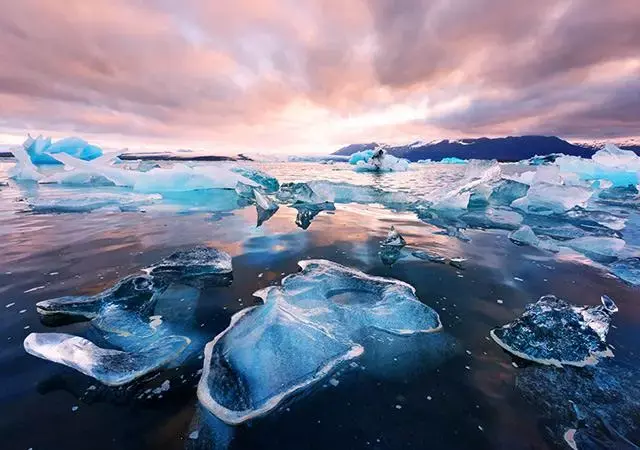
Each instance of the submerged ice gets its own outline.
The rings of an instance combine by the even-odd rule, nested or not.
[[[601,358],[612,357],[613,353],[605,341],[611,320],[611,315],[618,311],[615,303],[607,296],[602,297],[602,304],[598,306],[573,306],[551,295],[541,297],[536,303],[527,305],[524,313],[513,322],[498,328],[491,330],[491,336],[501,347],[518,357],[542,364],[558,366],[566,365],[579,367],[597,364]]]
[[[246,309],[234,315],[228,328],[206,346],[204,369],[198,388],[198,397],[203,405],[222,420],[231,424],[237,424],[272,410],[286,397],[326,376],[341,362],[355,358],[365,351],[361,340],[367,329],[372,328],[399,335],[438,331],[442,327],[437,313],[416,299],[414,287],[396,280],[377,277],[325,260],[309,260],[299,262],[302,271],[284,278],[281,286],[272,286],[254,293],[264,301],[262,305]]]

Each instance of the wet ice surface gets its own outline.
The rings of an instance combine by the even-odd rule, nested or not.
[[[262,299],[264,305],[242,311],[234,316],[229,327],[208,344],[205,350],[204,372],[198,390],[198,396],[203,405],[222,420],[231,424],[237,424],[266,413],[274,408],[288,396],[326,377],[339,365],[360,356],[367,349],[361,344],[363,335],[375,329],[399,335],[436,332],[442,328],[438,314],[415,297],[415,290],[409,285],[396,280],[369,276],[362,272],[324,260],[300,261],[301,272],[284,278],[281,286],[267,288],[253,294]]]
[[[497,343],[515,356],[542,364],[559,366],[568,365],[580,367],[597,364],[601,358],[613,357],[613,353],[606,343],[606,336],[609,330],[611,315],[618,311],[615,303],[607,296],[603,296],[602,305],[590,307],[581,307],[572,305],[550,294],[541,298],[536,303],[528,305],[524,313],[513,322],[491,331],[491,336]]]
[[[249,176],[242,182],[280,207],[256,229],[257,199],[244,200],[232,182],[228,187],[191,191],[137,192],[130,187],[27,183],[7,179],[8,163],[0,163],[0,215],[0,293],[7,308],[2,308],[0,363],[12,371],[1,378],[6,388],[0,396],[0,430],[9,448],[233,448],[407,448],[568,448],[563,436],[570,429],[579,448],[622,448],[625,440],[637,444],[637,393],[631,385],[638,370],[637,354],[640,317],[637,302],[637,189],[595,183],[585,179],[563,181],[559,190],[576,183],[593,191],[586,204],[558,214],[531,202],[525,211],[510,204],[526,195],[533,180],[521,175],[536,168],[501,164],[498,178],[490,165],[412,165],[408,172],[377,174],[354,172],[348,164],[246,164],[276,177],[280,183],[306,182],[320,200],[282,199]],[[298,260],[327,259],[372,275],[392,278],[414,285],[418,299],[438,313],[445,328],[441,332],[402,336],[374,330],[358,343],[366,350],[357,358],[338,364],[330,374],[284,400],[267,413],[240,426],[226,426],[200,404],[196,395],[205,344],[227,328],[234,313],[262,304],[252,293],[279,284],[285,275],[296,273]],[[492,341],[488,331],[516,320],[532,300],[550,292],[576,305],[598,306],[601,294],[610,295],[621,311],[614,316],[606,341],[616,355],[586,368],[544,366],[514,357]],[[98,295],[128,277],[145,277],[141,269],[152,267],[175,252],[201,246],[213,247],[232,255],[234,283],[198,282],[199,276],[175,280],[150,304],[143,296],[131,303],[153,307],[125,309],[116,304],[100,319],[80,315],[39,317],[34,304],[48,299]],[[37,359],[23,351],[22,342],[30,333],[58,333],[85,338],[98,348],[136,354],[150,348],[149,342],[169,336],[185,336],[192,341],[186,349],[165,365],[119,387],[109,387],[67,366]],[[151,195],[150,203],[133,207],[76,208],[73,212],[36,210],[37,200],[78,202],[104,194],[114,200]],[[386,264],[379,252],[392,225],[407,241],[394,263]],[[539,240],[553,243],[558,253],[524,239],[516,244],[507,235],[527,225]],[[582,422],[573,420],[568,399],[580,405],[591,417]],[[444,187],[457,192],[448,206],[434,201]],[[535,371],[537,388],[527,395],[523,386],[529,370]],[[113,164],[120,169],[137,166],[134,162]],[[33,422],[41,423],[37,435],[32,432]],[[574,241],[584,237],[608,239]],[[42,170],[48,179],[53,169]]]

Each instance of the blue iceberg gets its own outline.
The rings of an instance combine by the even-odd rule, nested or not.
[[[41,165],[48,164],[60,164],[60,162],[50,155],[63,153],[84,160],[92,160],[100,157],[103,153],[101,148],[91,144],[80,138],[76,137],[68,137],[52,143],[51,138],[46,138],[39,136],[34,139],[30,135],[23,144],[24,149],[28,154],[33,164]]]
[[[396,280],[372,276],[359,271],[324,260],[308,260],[299,262],[302,271],[284,278],[281,286],[272,286],[254,293],[264,301],[262,305],[246,309],[234,315],[229,326],[205,347],[204,369],[198,388],[198,398],[206,408],[226,423],[238,424],[271,411],[284,399],[325,377],[340,363],[357,357],[365,351],[362,340],[368,329],[375,329],[398,335],[435,332],[441,329],[440,319],[436,312],[419,301],[412,286]]]

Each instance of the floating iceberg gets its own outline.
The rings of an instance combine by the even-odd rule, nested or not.
[[[632,285],[640,285],[640,257],[630,257],[632,258],[621,259],[614,262],[609,267],[612,273],[621,279]]]
[[[257,226],[259,227],[276,213],[279,207],[272,199],[263,194],[260,191],[256,190],[254,192],[254,198],[256,206],[257,216]]]
[[[31,211],[35,213],[80,213],[89,212],[102,209],[110,209],[114,208],[120,211],[137,211],[146,206],[156,203],[162,199],[159,195],[146,195],[127,192],[116,193],[104,192],[98,192],[82,195],[78,195],[58,196],[54,198],[43,197],[39,195],[25,199]]]
[[[118,350],[101,348],[84,338],[61,333],[31,333],[24,339],[24,348],[31,355],[70,367],[103,383],[110,386],[118,386],[128,383],[169,363],[189,345],[190,340],[183,336],[172,336],[160,339],[139,352],[127,352]]]
[[[440,160],[439,163],[444,164],[467,164],[468,162],[467,160],[458,158],[456,157],[445,157]]]
[[[528,190],[526,195],[513,201],[510,206],[530,214],[539,214],[543,215],[558,214],[562,214],[577,206],[584,207],[594,192],[585,187],[563,184],[545,177],[545,179],[539,180],[535,180]],[[548,166],[544,166],[539,169],[545,168]]]
[[[27,140],[23,143],[23,147],[29,156],[33,164],[60,164],[52,155],[64,153],[83,160],[92,160],[100,157],[103,153],[99,147],[92,145],[80,138],[74,137],[68,137],[52,143],[51,138],[46,138],[39,136],[35,139],[28,135]]]
[[[306,230],[310,225],[314,218],[322,211],[334,211],[335,207],[333,203],[329,202],[317,203],[319,204],[307,203],[295,203],[291,206],[297,210],[297,214],[295,222],[299,227]]]
[[[597,364],[601,358],[612,357],[613,353],[605,341],[612,315],[618,309],[608,296],[602,296],[602,306],[573,306],[551,295],[541,297],[536,303],[527,305],[524,314],[513,322],[490,331],[491,336],[501,347],[518,357],[542,364],[558,366],[567,365],[582,367]]]
[[[204,369],[198,388],[198,398],[205,407],[226,423],[237,424],[266,413],[274,408],[285,398],[327,376],[339,363],[358,357],[364,350],[359,341],[369,327],[399,335],[438,331],[442,327],[437,313],[417,300],[413,287],[400,281],[372,276],[325,260],[309,260],[299,262],[302,271],[284,278],[281,286],[269,287],[253,294],[263,299],[263,305],[246,309],[234,315],[229,326],[205,347]]]
[[[232,169],[232,172],[236,173],[256,183],[262,187],[265,193],[275,193],[280,189],[280,185],[277,179],[264,172],[254,168],[240,167],[236,167]]]
[[[422,250],[417,250],[412,252],[413,256],[419,259],[424,260],[431,262],[443,264],[447,262],[445,257]]]
[[[60,314],[83,317],[89,319],[97,317],[105,306],[115,304],[123,304],[126,308],[133,309],[141,308],[150,302],[155,291],[152,277],[135,275],[124,278],[111,288],[92,296],[67,296],[41,301],[36,304],[37,312],[42,315],[55,315]]]
[[[554,252],[558,252],[559,250],[557,245],[552,240],[544,240],[538,237],[530,227],[524,224],[523,226],[509,234],[508,238],[513,242],[519,245],[528,245],[543,250]]]
[[[406,241],[404,239],[397,231],[394,226],[392,226],[386,237],[381,243],[381,246],[396,247],[403,247],[406,245]]]
[[[126,277],[111,288],[92,296],[69,296],[42,301],[36,304],[38,313],[44,316],[65,316],[78,317],[91,320],[91,325],[109,345],[119,347],[105,349],[84,338],[56,333],[31,334],[24,342],[25,350],[38,357],[66,365],[109,385],[118,385],[126,383],[168,364],[182,355],[191,342],[190,338],[182,335],[192,316],[201,287],[205,285],[228,285],[231,281],[231,260],[230,255],[212,248],[198,247],[193,249],[177,252],[157,264],[146,269],[147,275]]]
[[[349,160],[350,164],[355,165],[355,170],[361,172],[380,172],[403,171],[407,171],[409,168],[409,162],[404,159],[397,158],[387,153],[381,148],[374,150],[367,150],[353,154]]]
[[[160,276],[170,275],[171,277],[186,278],[210,275],[227,275],[232,273],[232,261],[229,254],[211,247],[195,247],[190,249],[178,251],[172,254],[158,263],[144,270],[155,279]]]
[[[138,192],[151,193],[179,192],[212,189],[235,189],[238,181],[254,187],[260,186],[259,184],[243,176],[224,166],[209,165],[205,166],[190,166],[186,164],[175,164],[170,168],[154,168],[144,172],[129,170],[113,166],[102,161],[84,161],[65,154],[55,154],[54,157],[69,167],[83,173],[90,174],[101,179],[107,179],[117,186],[128,187]],[[255,172],[249,171],[252,175],[255,176]]]
[[[555,163],[563,172],[570,172],[578,175],[581,179],[588,180],[608,180],[615,186],[620,186],[637,185],[640,181],[637,174],[640,170],[640,157],[632,151],[620,149],[613,144],[607,143],[605,147],[594,154],[590,160],[572,156],[563,156],[557,159]]]

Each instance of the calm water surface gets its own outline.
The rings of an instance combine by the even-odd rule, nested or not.
[[[295,210],[284,206],[258,229],[254,207],[210,212],[211,198],[191,203],[188,208],[150,208],[146,211],[121,212],[108,208],[89,213],[35,214],[25,205],[24,198],[67,198],[86,195],[86,190],[46,186],[10,184],[0,189],[0,434],[3,449],[188,449],[204,448],[263,449],[532,449],[570,448],[549,430],[564,426],[563,418],[548,418],[544,406],[522,394],[517,379],[529,366],[512,358],[487,337],[490,329],[514,320],[527,304],[550,292],[575,304],[598,304],[603,293],[615,299],[620,309],[608,338],[615,349],[617,363],[639,370],[640,292],[609,276],[599,268],[576,257],[559,257],[530,248],[513,245],[502,231],[472,231],[470,243],[434,233],[437,229],[418,220],[414,214],[389,211],[379,205],[337,204],[335,213],[322,212],[306,231],[295,226]],[[415,286],[419,299],[439,312],[444,328],[442,333],[401,339],[372,333],[368,350],[355,367],[342,367],[334,376],[337,386],[322,382],[293,398],[268,415],[235,428],[225,426],[199,407],[196,395],[203,345],[224,329],[233,313],[259,302],[251,294],[258,289],[280,282],[284,275],[297,271],[297,260],[321,257],[374,274],[396,278]],[[179,249],[204,244],[224,250],[232,255],[234,280],[230,287],[204,288],[193,301],[182,306],[193,341],[191,352],[181,365],[152,375],[124,388],[108,388],[69,368],[32,357],[23,350],[22,341],[31,332],[62,332],[90,337],[93,332],[88,322],[58,324],[41,322],[33,304],[57,296],[96,293]],[[462,175],[460,167],[428,166],[412,172],[382,175],[356,174],[343,165],[275,163],[259,166],[283,182],[321,179],[376,186],[383,189],[418,194],[436,190]],[[410,244],[405,256],[389,267],[380,262],[379,243],[393,224]],[[410,250],[426,249],[448,257],[468,257],[464,270],[411,258]],[[143,394],[158,387],[168,379],[172,388],[159,394]],[[4,181],[10,162],[0,162],[0,181]],[[118,192],[117,188],[100,188],[100,192]]]

